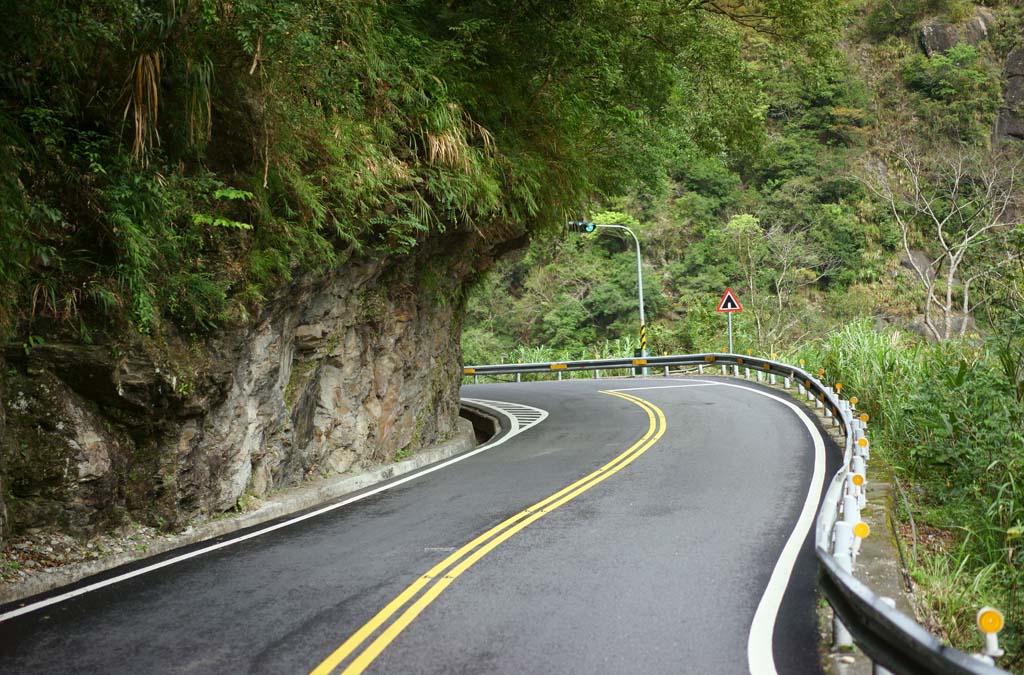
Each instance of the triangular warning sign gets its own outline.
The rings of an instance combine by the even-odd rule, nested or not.
[[[731,312],[738,312],[744,310],[731,288],[727,288],[716,310],[718,312],[730,313]]]

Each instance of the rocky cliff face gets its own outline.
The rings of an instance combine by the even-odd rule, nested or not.
[[[1008,54],[1004,67],[1004,75],[1006,82],[1004,97],[1004,104],[1000,109],[996,124],[996,133],[998,137],[1010,137],[1018,139],[1024,139],[1024,87],[1024,47],[1017,47]]]
[[[296,484],[309,476],[343,472],[388,461],[452,435],[457,414],[460,314],[454,301],[466,272],[443,272],[426,256],[400,268],[369,262],[347,265],[325,279],[294,284],[249,324],[227,331],[202,344],[178,338],[89,346],[48,342],[27,350],[9,347],[0,389],[7,424],[0,409],[0,473],[5,499],[0,501],[0,523],[6,531],[52,525],[74,532],[86,532],[130,517],[173,529],[197,516],[222,512],[277,488]]]

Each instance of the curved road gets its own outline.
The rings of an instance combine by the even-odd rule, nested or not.
[[[633,673],[819,673],[814,561],[810,530],[802,530],[787,547],[792,531],[806,527],[808,510],[816,512],[824,476],[834,473],[839,454],[828,440],[822,463],[821,433],[778,391],[726,379],[658,378],[465,386],[463,396],[525,404],[548,411],[548,418],[502,444],[322,515],[0,622],[0,673],[290,673],[358,671],[389,673]],[[0,618],[9,615],[14,605],[0,608]]]

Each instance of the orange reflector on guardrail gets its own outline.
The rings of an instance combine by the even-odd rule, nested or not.
[[[865,481],[864,475],[858,473],[854,473],[851,478],[852,483],[858,487],[863,485]]]
[[[870,533],[870,529],[869,525],[865,522],[862,521],[853,526],[853,532],[855,536],[861,539],[868,537]]]
[[[705,356],[705,361],[710,362],[714,362],[717,358],[713,355],[707,355],[709,356]]]
[[[984,607],[977,613],[977,623],[980,630],[986,634],[992,634],[1000,632],[1004,625],[1004,615],[998,610],[991,607]]]
[[[567,369],[567,364],[563,363],[558,363],[560,364],[552,364],[549,366],[550,370],[563,370]]]
[[[476,372],[474,368],[468,368],[468,367],[463,369],[464,376],[465,375],[471,375],[476,373],[474,372]]]
[[[633,366],[642,366],[647,365],[647,360],[645,359],[635,359],[631,362]]]

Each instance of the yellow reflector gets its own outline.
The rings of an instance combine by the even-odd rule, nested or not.
[[[799,364],[802,368],[805,364],[805,360],[804,359],[800,359],[799,362]]]
[[[868,446],[868,441],[866,437],[861,437],[863,438],[858,439],[857,444],[858,442],[859,447],[863,448]]]
[[[475,374],[475,372],[476,372],[474,368],[464,368],[464,374],[469,375]]]
[[[977,623],[980,630],[987,634],[999,633],[1002,629],[1004,624],[1004,615],[998,610],[991,607],[985,607],[978,611],[977,619]]]
[[[837,392],[841,391],[843,386],[842,383],[838,382],[835,384],[835,388]]]
[[[870,528],[868,524],[862,521],[856,524],[853,529],[853,532],[855,536],[862,539],[868,537],[870,533]]]
[[[567,364],[561,363],[557,364],[551,364],[550,367],[551,370],[562,370],[567,369]]]
[[[746,350],[747,356],[752,355],[752,349],[747,348],[749,349]]]
[[[860,420],[865,423],[869,421],[869,415],[866,413],[862,414],[861,413]]]
[[[645,359],[635,359],[631,362],[633,366],[640,366],[647,365],[647,360]]]
[[[862,486],[866,480],[863,475],[858,473],[852,474],[852,481],[854,485],[858,486]]]
[[[858,398],[854,396],[849,399],[851,404],[855,406],[858,402],[859,400]]]
[[[771,357],[774,361],[777,357],[777,355],[776,353],[772,353],[771,356]]]
[[[714,355],[707,355],[709,356],[705,356],[705,361],[712,362],[713,362],[717,359]]]
[[[742,365],[744,362],[743,358],[742,357],[738,357],[737,360],[738,365]]]
[[[825,372],[825,370],[823,369],[819,369],[818,372],[819,377],[823,376]]]
[[[805,384],[805,385],[808,389],[810,388],[812,383],[811,382],[810,380],[807,380]]]
[[[728,351],[726,347],[722,347],[724,348],[721,348],[721,352],[724,353],[728,353]]]

